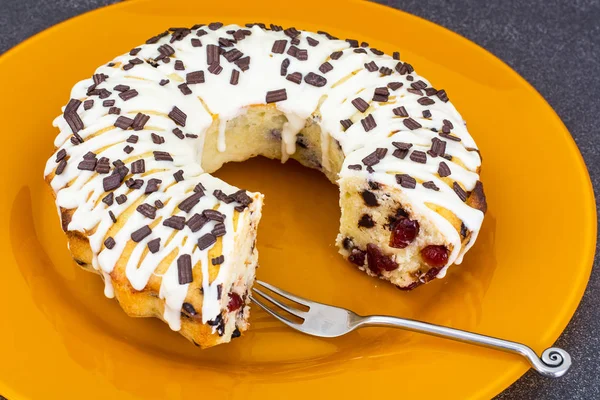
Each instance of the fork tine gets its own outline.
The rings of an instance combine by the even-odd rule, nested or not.
[[[301,318],[305,318],[306,312],[296,309],[287,305],[283,303],[257,288],[251,289],[267,300],[279,307],[291,314],[297,317]]]
[[[255,281],[262,286],[283,297],[294,301],[307,307],[309,307],[314,303],[308,300],[278,288],[260,280]]]
[[[256,304],[272,316],[274,317],[285,324],[294,329],[300,329],[301,324],[296,323],[291,321],[284,317],[276,313],[269,308],[263,303],[255,298],[254,296],[250,295],[250,299]]]

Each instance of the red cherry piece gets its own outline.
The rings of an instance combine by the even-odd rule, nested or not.
[[[380,248],[374,244],[367,244],[367,256],[368,266],[370,270],[374,273],[378,274],[382,271],[393,271],[399,267],[391,258],[383,254]]]
[[[393,223],[391,227],[392,233],[391,233],[389,246],[402,249],[407,247],[411,243],[412,243],[418,234],[420,229],[419,224],[417,221],[406,218],[400,218]]]
[[[448,250],[445,246],[441,245],[429,245],[421,250],[421,255],[425,262],[430,265],[434,267],[439,267],[443,266],[447,263],[448,259]]]
[[[233,292],[229,294],[229,300],[228,305],[227,307],[230,312],[232,312],[240,308],[243,304],[243,302],[240,296],[236,293]]]

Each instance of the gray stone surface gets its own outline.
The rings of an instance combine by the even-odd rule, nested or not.
[[[406,0],[402,1],[380,0],[379,2],[425,18],[448,28],[466,37],[487,49],[506,62],[536,87],[557,112],[573,135],[587,163],[597,196],[600,185],[600,142],[598,138],[599,125],[596,121],[600,113],[600,2],[596,0],[566,0],[562,1],[532,0],[528,1],[518,0],[487,1],[475,0]],[[556,344],[571,351],[575,363],[568,375],[558,381],[541,378],[531,371],[500,395],[498,399],[600,399],[600,274],[597,259],[595,268],[581,304],[574,317]],[[115,1],[109,0],[0,0],[0,25],[3,29],[0,38],[0,53],[4,52],[30,36],[70,17]]]

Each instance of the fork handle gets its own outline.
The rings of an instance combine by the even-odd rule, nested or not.
[[[570,367],[572,362],[569,353],[560,348],[552,347],[545,350],[540,357],[529,347],[523,344],[515,342],[447,327],[413,320],[387,316],[367,316],[358,321],[357,327],[376,326],[394,327],[435,336],[512,353],[518,354],[526,358],[534,369],[543,376],[554,378],[560,377],[566,373]]]

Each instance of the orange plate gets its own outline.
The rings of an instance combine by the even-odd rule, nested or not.
[[[338,227],[338,190],[322,176],[293,162],[285,165],[261,159],[224,167],[218,175],[237,185],[266,194],[266,206],[260,228],[261,279],[319,301],[347,307],[363,314],[382,313],[410,317],[528,343],[538,352],[553,344],[578,305],[590,273],[596,240],[596,220],[593,194],[586,168],[571,137],[555,113],[532,87],[494,56],[456,34],[414,16],[366,2],[305,1],[291,13],[288,2],[247,1],[234,6],[229,2],[189,1],[176,6],[171,1],[129,1],[88,13],[52,28],[16,47],[0,59],[0,102],[3,115],[0,212],[1,260],[0,393],[12,400],[58,398],[64,399],[297,398],[389,397],[425,395],[448,398],[488,398],[500,392],[525,372],[529,366],[516,356],[391,329],[365,329],[337,339],[314,338],[294,332],[254,307],[250,332],[233,343],[201,352],[158,320],[128,318],[115,301],[104,298],[101,279],[76,267],[69,256],[51,195],[42,179],[43,167],[57,132],[51,125],[75,82],[92,74],[96,67],[168,27],[213,21],[234,22],[265,21],[364,40],[387,52],[398,51],[437,86],[445,88],[467,121],[484,156],[483,177],[490,207],[479,240],[462,265],[451,268],[447,277],[407,294],[359,272],[339,256],[333,244]]]

